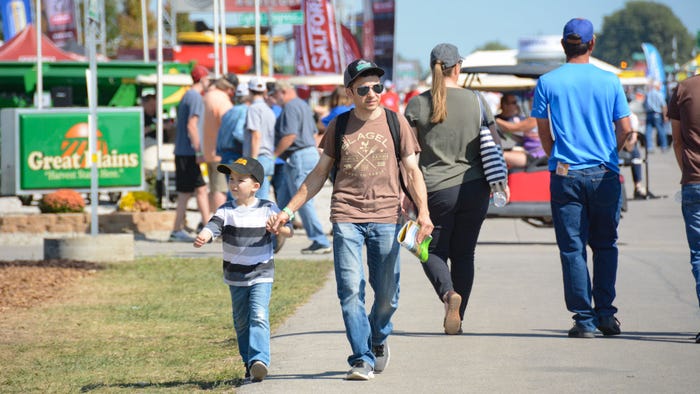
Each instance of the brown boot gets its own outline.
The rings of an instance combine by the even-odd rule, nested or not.
[[[461,333],[461,320],[459,310],[461,303],[461,296],[456,292],[450,289],[443,298],[445,308],[444,329],[446,334],[451,335],[455,335]]]

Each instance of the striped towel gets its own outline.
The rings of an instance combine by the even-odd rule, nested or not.
[[[486,178],[490,185],[494,185],[498,183],[507,183],[507,168],[500,145],[497,145],[493,140],[490,130],[483,126],[480,131],[480,153],[483,167]]]

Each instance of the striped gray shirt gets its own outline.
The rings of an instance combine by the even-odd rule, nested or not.
[[[273,243],[272,234],[266,231],[265,225],[269,216],[281,212],[275,203],[267,200],[258,199],[250,206],[237,206],[235,201],[228,201],[219,208],[204,229],[212,233],[213,238],[222,237],[224,282],[229,285],[236,286],[251,286],[257,283],[273,282],[274,274]],[[286,225],[291,227],[291,222]]]

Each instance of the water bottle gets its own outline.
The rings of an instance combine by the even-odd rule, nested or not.
[[[680,204],[681,202],[682,204],[682,190],[681,192],[680,190],[675,193],[674,198],[675,202]]]
[[[505,191],[504,193],[505,188],[502,182],[498,182],[491,185],[492,195],[492,201],[494,206],[500,208],[505,206],[507,201]]]

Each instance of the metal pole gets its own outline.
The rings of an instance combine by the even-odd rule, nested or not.
[[[157,116],[157,157],[156,192],[159,206],[162,206],[162,199],[164,190],[161,153],[163,148],[163,113],[162,109],[163,105],[163,0],[157,0],[157,52],[157,80],[156,84]]]
[[[347,60],[345,56],[345,52],[344,47],[341,23],[337,10],[336,1],[332,1],[332,6],[334,11],[335,27],[338,45],[338,54],[339,58],[340,70],[335,70],[342,73],[345,68],[347,64]]]
[[[148,36],[147,15],[147,11],[146,0],[141,0],[141,16],[142,24],[143,46],[143,59],[146,63],[150,61],[149,49],[148,42]]]
[[[100,20],[100,52],[105,58],[107,53],[106,48],[106,18],[104,10],[104,0],[99,0]]]
[[[268,7],[268,74],[270,78],[274,78],[274,65],[273,58],[274,42],[274,38],[272,30],[273,26],[272,19],[272,11],[271,7]]]
[[[90,197],[91,203],[91,235],[95,237],[98,233],[98,207],[99,201],[98,190],[99,178],[98,174],[97,135],[97,70],[96,59],[97,55],[96,40],[96,36],[99,20],[99,16],[95,13],[104,12],[94,4],[97,0],[91,0],[89,5],[88,30],[87,40],[88,44],[89,68],[86,72],[89,114],[88,118],[89,134],[89,147],[91,171]]]
[[[224,0],[219,0],[220,12],[221,12],[220,19],[221,42],[222,74],[227,74],[228,72],[227,44],[226,23],[225,19],[226,17],[225,4]]]
[[[255,0],[255,54],[256,76],[260,77],[262,72],[261,63],[261,52],[260,21],[260,0]]]
[[[43,109],[43,70],[42,47],[42,4],[41,0],[36,0],[36,8],[35,17],[36,23],[35,27],[37,51],[37,58],[36,62],[37,72],[36,99],[35,106],[39,109]]]
[[[172,0],[169,1],[170,7],[170,47],[175,47],[177,43],[177,13],[175,7]]]
[[[83,35],[84,33],[84,29],[80,22],[79,24],[80,8],[79,6],[81,1],[77,0],[74,3],[74,15],[76,15],[76,31],[77,35],[76,40],[79,45],[84,45],[84,39]]]
[[[220,75],[220,56],[219,33],[219,28],[218,30],[219,22],[219,0],[213,0],[213,23],[214,45],[214,75],[215,79],[218,79]]]

